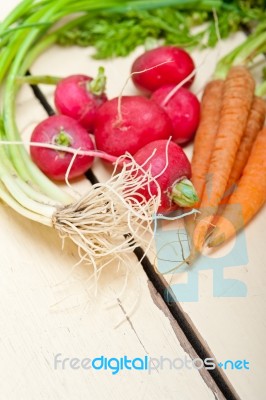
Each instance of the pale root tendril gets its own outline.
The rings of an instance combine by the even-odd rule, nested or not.
[[[123,254],[131,253],[138,246],[144,246],[146,253],[151,245],[153,238],[153,220],[159,206],[161,197],[160,188],[155,179],[151,176],[150,171],[145,171],[134,161],[133,157],[127,155],[118,158],[116,166],[121,165],[126,160],[119,174],[116,167],[110,179],[106,182],[94,184],[90,191],[71,204],[57,210],[53,217],[53,225],[63,239],[68,237],[78,246],[80,254],[85,261],[93,265],[95,271],[105,262],[105,258],[120,261]],[[152,197],[148,200],[143,196],[139,194],[139,189],[149,186],[151,182],[157,184],[157,195]]]

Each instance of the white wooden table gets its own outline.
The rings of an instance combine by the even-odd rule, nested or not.
[[[174,318],[133,254],[134,273],[130,273],[126,293],[118,300],[114,300],[124,281],[125,273],[114,268],[105,272],[98,286],[97,296],[89,289],[91,273],[88,267],[82,265],[72,269],[78,258],[75,246],[68,241],[62,249],[60,240],[55,232],[36,223],[26,220],[1,203],[0,208],[0,266],[1,270],[0,289],[1,296],[0,309],[0,398],[10,400],[112,399],[185,400],[225,399],[213,377],[204,369],[170,368],[170,362],[176,360],[177,365],[187,360],[198,358],[198,344],[191,343],[191,338],[187,336]],[[265,234],[264,225],[266,213],[265,207],[245,231],[246,245],[242,250],[247,251],[248,259],[243,259],[236,253],[230,267],[218,269],[222,277],[217,277],[214,266],[194,273],[193,293],[198,290],[198,299],[183,299],[176,285],[174,289],[180,297],[179,311],[205,349],[216,358],[217,362],[245,360],[250,369],[219,368],[236,398],[261,400],[265,399],[264,361],[266,354],[264,339],[266,335],[265,310],[266,264]],[[47,74],[64,76],[73,73],[83,73],[94,75],[99,65],[104,65],[107,75],[113,77],[108,82],[108,93],[110,97],[118,95],[129,73],[131,62],[141,49],[127,58],[99,63],[89,58],[91,49],[53,47],[40,57],[30,70],[34,74]],[[126,370],[113,374],[111,370],[73,369],[66,362],[65,369],[55,362],[56,354],[58,359],[68,358],[121,357],[126,356],[131,359],[148,356],[154,358],[152,371]],[[28,138],[34,125],[47,115],[28,87],[24,87],[19,96],[17,107],[17,119],[24,138]],[[214,67],[217,54],[214,50],[210,55],[193,53],[198,65],[205,59],[194,86],[196,93],[204,85]],[[235,282],[230,281],[218,298],[213,292],[214,283],[222,283],[226,278],[237,280],[245,284],[246,294],[234,291]],[[163,279],[177,285],[190,282],[191,274],[185,271],[181,274],[164,275]],[[98,161],[92,169],[99,180],[106,179],[110,172]],[[221,51],[226,52],[244,38],[239,34],[223,44]],[[6,3],[1,0],[0,13],[1,18],[19,1],[13,0]],[[75,183],[74,189],[83,192],[90,188],[90,182],[84,178]],[[40,86],[52,105],[53,87]],[[216,256],[225,257],[235,245],[231,243]],[[163,362],[164,368],[155,368],[159,357],[170,359]],[[129,83],[124,93],[134,94],[136,89]],[[238,295],[231,297],[226,296],[228,290]],[[191,148],[186,148],[187,155],[191,155]],[[173,229],[169,223],[164,229]]]

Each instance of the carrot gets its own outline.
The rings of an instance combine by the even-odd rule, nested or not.
[[[215,80],[208,83],[205,88],[201,103],[201,111],[200,122],[195,136],[192,160],[191,164],[192,172],[191,179],[195,188],[199,198],[201,199],[203,192],[210,159],[216,136],[220,115],[223,85],[223,80]]]
[[[248,160],[252,146],[256,138],[258,133],[262,128],[264,124],[266,113],[266,104],[265,100],[260,97],[255,96],[252,104],[246,128],[239,147],[229,179],[227,183],[227,187],[225,193],[229,191],[232,187],[239,179]]]
[[[200,219],[196,226],[193,236],[193,243],[197,250],[201,252],[205,239],[205,237],[222,198],[231,172],[239,145],[245,129],[254,94],[255,82],[247,68],[240,66],[236,66],[231,68],[225,80],[223,94],[221,111],[219,125],[214,146],[209,165],[207,177],[201,203],[201,214]]]
[[[222,216],[219,220],[208,241],[208,246],[211,247],[218,246],[233,236],[247,224],[250,220],[261,208],[266,201],[266,158],[265,154],[266,146],[266,126],[259,133],[253,147],[249,158],[235,192],[231,195],[228,203]]]
[[[206,85],[201,102],[201,109],[200,122],[195,137],[194,141],[193,154],[191,164],[192,174],[191,179],[200,200],[204,189],[206,176],[217,131],[220,114],[223,85],[223,80],[213,80]],[[195,222],[195,215],[188,215],[185,219],[185,227],[190,242],[192,242],[192,240]],[[199,208],[200,201],[194,206]],[[189,209],[184,210],[189,212]]]

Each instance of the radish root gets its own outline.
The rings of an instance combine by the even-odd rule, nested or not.
[[[70,237],[78,247],[81,258],[93,266],[96,276],[99,267],[106,262],[105,257],[118,262],[124,254],[131,253],[137,247],[141,245],[148,251],[153,241],[153,226],[154,218],[160,203],[160,189],[156,181],[151,175],[149,171],[144,172],[141,167],[134,161],[133,157],[127,155],[119,158],[111,178],[107,182],[95,184],[89,192],[76,201],[62,208],[57,209],[53,217],[53,225],[62,238]],[[151,197],[148,201],[138,193],[139,189],[149,184],[154,181],[157,185],[157,195]],[[118,165],[124,164],[121,171],[116,173]]]
[[[169,63],[174,62],[174,61],[170,59],[165,61],[148,68],[143,69],[143,70],[132,72],[127,78],[124,84],[118,97],[117,113],[118,115],[117,124],[119,124],[123,121],[122,110],[122,97],[125,89],[129,81],[132,77],[134,75],[140,74],[151,70],[156,68],[159,66]]]

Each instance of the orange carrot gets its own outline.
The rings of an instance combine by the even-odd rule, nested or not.
[[[200,122],[195,136],[191,166],[192,172],[191,180],[196,190],[199,199],[201,199],[205,184],[206,176],[217,131],[220,114],[222,100],[223,80],[213,80],[206,85],[201,102],[201,111]],[[188,215],[185,219],[185,226],[189,241],[192,242],[195,220],[196,215]],[[194,206],[199,208],[200,201]],[[184,210],[189,212],[189,209]],[[192,248],[193,243],[190,243]]]
[[[247,224],[250,220],[261,208],[266,201],[266,126],[259,133],[253,147],[247,163],[244,169],[243,174],[235,191],[231,196],[223,214],[210,236],[208,242],[208,247],[213,247],[219,245],[233,236]]]
[[[193,236],[193,243],[197,250],[201,252],[205,239],[205,237],[215,215],[224,193],[234,162],[247,122],[249,113],[254,95],[255,83],[249,71],[245,67],[239,66],[231,68],[224,83],[222,103],[219,125],[213,150],[210,161],[206,183],[201,202],[201,212],[200,220],[197,224]]]
[[[266,104],[265,100],[260,97],[255,96],[253,100],[246,128],[239,147],[229,179],[227,183],[227,188],[224,192],[229,192],[233,185],[236,184],[239,179],[248,160],[252,146],[256,138],[258,133],[262,128],[264,124],[266,113]]]
[[[201,103],[201,112],[200,123],[195,136],[192,160],[191,164],[192,172],[191,180],[195,188],[199,198],[201,199],[205,185],[206,175],[207,174],[212,151],[214,144],[219,122],[221,106],[222,102],[223,80],[215,80],[208,83],[205,88]]]

